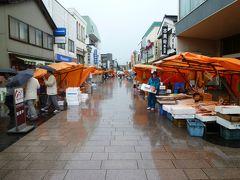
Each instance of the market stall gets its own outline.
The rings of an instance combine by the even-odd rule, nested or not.
[[[162,106],[159,107],[162,114],[166,114],[169,119],[179,126],[186,125],[187,123],[189,133],[192,135],[202,136],[202,133],[194,134],[193,131],[196,131],[205,127],[205,133],[209,122],[211,122],[220,125],[220,135],[225,139],[240,139],[240,113],[239,106],[234,105],[235,103],[239,103],[239,85],[233,85],[233,80],[239,84],[240,67],[240,63],[238,59],[228,58],[211,57],[185,52],[156,62],[155,65],[163,69],[173,69],[181,75],[184,80],[186,93],[188,93],[201,96],[201,100],[194,101],[193,98],[186,100],[176,100],[173,95],[163,96],[158,97],[158,101]],[[206,85],[217,77],[225,87],[230,97],[227,102],[226,99],[220,98],[216,101],[212,101],[212,95],[203,91],[208,87]],[[230,114],[220,114],[218,109],[221,107],[229,110]],[[175,104],[170,106],[169,103]]]

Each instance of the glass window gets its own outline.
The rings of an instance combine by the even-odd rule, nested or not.
[[[44,33],[43,34],[43,48],[48,48],[48,34]]]
[[[36,44],[37,46],[41,46],[42,48],[42,32],[41,31],[36,29]]]
[[[48,35],[47,41],[48,43],[47,48],[51,50],[53,49],[53,37],[50,35]]]
[[[58,44],[58,48],[65,49],[65,44]]]
[[[20,40],[26,42],[28,42],[28,25],[22,22],[19,22],[20,36]]]
[[[69,39],[68,42],[68,48],[69,52],[73,52],[74,54],[74,41],[73,41]]]
[[[19,39],[19,24],[17,20],[12,18],[10,18],[10,37],[12,38]]]
[[[35,46],[36,42],[36,35],[35,28],[31,26],[29,26],[29,42],[30,44],[34,44]]]

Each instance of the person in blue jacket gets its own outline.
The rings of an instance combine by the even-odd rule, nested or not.
[[[152,74],[152,76],[149,80],[148,83],[149,85],[154,87],[158,94],[160,84],[160,80],[157,76],[157,72],[155,70]],[[148,106],[147,110],[155,111],[153,110],[155,110],[156,98],[156,94],[152,93],[149,93],[148,98]]]

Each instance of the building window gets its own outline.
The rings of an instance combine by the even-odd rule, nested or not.
[[[48,44],[47,49],[53,50],[53,37],[50,35],[48,35]]]
[[[10,16],[9,17],[9,37],[13,39],[14,39],[27,43],[41,47],[51,50],[53,50],[53,36],[48,34],[29,25]]]
[[[44,33],[43,34],[43,48],[46,48],[47,50],[48,46],[48,34]]]
[[[28,25],[24,23],[20,22],[19,23],[19,29],[20,31],[19,36],[21,41],[28,42]]]
[[[85,29],[82,25],[81,27],[81,40],[84,41],[85,41]]]
[[[36,37],[35,28],[31,26],[29,26],[29,43],[35,45],[36,43]]]
[[[69,52],[73,52],[74,54],[74,41],[73,41],[69,39],[68,42],[68,48]]]
[[[65,49],[65,44],[58,44],[58,46],[57,44],[58,48]]]
[[[9,19],[10,23],[9,22],[10,26],[10,37],[15,39],[19,39],[19,24],[17,20],[10,17]]]
[[[77,39],[80,40],[81,40],[81,24],[77,22],[76,24],[77,28]]]
[[[180,12],[179,11],[180,19],[181,19],[186,16],[191,12],[198,7],[207,0],[179,0]]]
[[[42,32],[41,31],[36,29],[36,45],[42,47],[42,42],[43,44],[42,39]]]

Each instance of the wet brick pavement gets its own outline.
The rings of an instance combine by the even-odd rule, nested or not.
[[[0,153],[0,178],[12,180],[62,179],[71,180],[143,180],[174,179],[178,180],[187,179],[240,179],[240,150],[211,144],[200,138],[194,138],[189,136],[185,128],[177,128],[173,124],[163,117],[159,116],[158,112],[153,113],[146,110],[146,101],[139,96],[133,95],[132,90],[132,84],[126,81],[121,82],[116,80],[111,80],[96,89],[89,102],[78,107],[69,107],[69,109],[58,114],[40,126]]]

